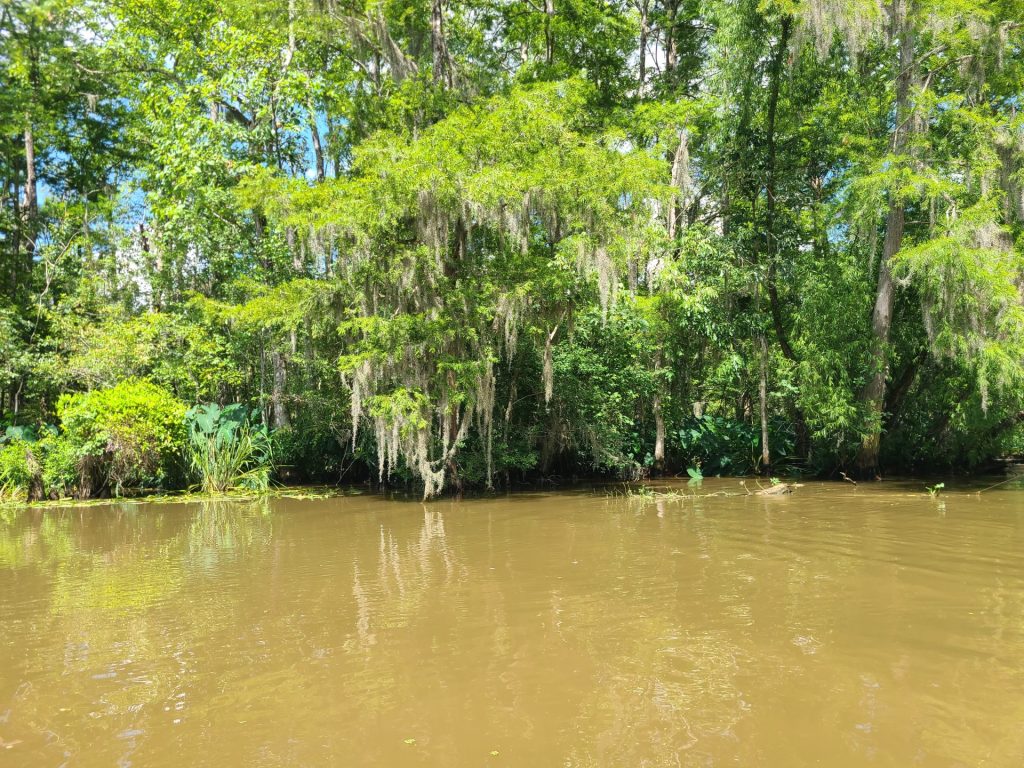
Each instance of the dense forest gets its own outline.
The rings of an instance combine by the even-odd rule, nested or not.
[[[1024,28],[1021,0],[6,0],[0,18],[0,492],[39,498],[199,486],[211,490],[276,482],[369,480],[416,485],[426,494],[590,473],[634,478],[664,472],[857,474],[973,470],[1024,444]]]

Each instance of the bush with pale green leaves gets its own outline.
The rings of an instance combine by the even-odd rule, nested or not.
[[[131,379],[110,388],[64,396],[58,401],[57,414],[61,422],[60,433],[47,441],[43,474],[48,493],[86,497],[106,494],[119,495],[129,490],[172,487],[180,473],[186,435],[184,420],[187,407],[171,393],[148,381]]]

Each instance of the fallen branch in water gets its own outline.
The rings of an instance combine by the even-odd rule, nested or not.
[[[979,496],[982,493],[997,487],[1011,481],[1020,479],[1017,477],[1009,477],[1004,480],[992,485],[985,488],[981,489],[976,492]]]
[[[719,491],[707,493],[684,492],[675,490],[659,491],[643,486],[636,488],[625,487],[622,493],[610,493],[609,496],[624,496],[630,499],[657,501],[674,501],[720,497],[763,496],[771,497],[792,494],[796,488],[803,487],[803,483],[778,483],[769,487],[762,486],[758,483],[758,490],[752,490],[746,486],[746,480],[740,480],[739,484],[743,488],[742,492]]]
[[[779,496],[793,493],[796,488],[804,486],[802,484],[777,482],[769,487],[762,486],[759,481],[754,480],[760,490],[752,491],[746,488],[745,480],[740,482],[749,495],[770,496]]]

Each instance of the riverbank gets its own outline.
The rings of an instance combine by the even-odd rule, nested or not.
[[[544,482],[520,484],[509,490],[488,491],[476,489],[457,494],[451,493],[424,502],[414,488],[379,487],[368,484],[274,486],[262,491],[236,490],[219,493],[188,491],[92,499],[57,499],[30,501],[14,498],[0,498],[0,510],[86,508],[111,506],[134,506],[212,502],[249,502],[262,499],[314,500],[360,496],[367,496],[396,501],[430,503],[464,499],[470,501],[558,493],[589,493],[613,497],[662,500],[681,500],[722,496],[781,496],[804,493],[804,489],[824,489],[867,492],[898,492],[935,498],[952,493],[974,495],[1006,486],[1024,486],[1024,469],[1015,464],[1016,470],[1005,474],[951,478],[947,476],[897,477],[886,480],[862,482],[805,479],[785,480],[757,476],[702,478],[698,481],[688,477],[655,478],[639,482],[626,482],[605,478],[576,479],[566,483]]]

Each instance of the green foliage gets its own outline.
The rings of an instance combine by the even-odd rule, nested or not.
[[[0,501],[26,498],[31,486],[39,471],[30,444],[20,439],[11,439],[0,442]]]
[[[657,376],[652,370],[645,345],[651,322],[640,309],[625,302],[615,308],[604,324],[598,307],[579,317],[575,328],[553,351],[553,432],[562,441],[546,449],[569,449],[587,459],[593,468],[634,474],[649,462],[645,460],[651,448],[650,439],[638,418],[656,390]]]
[[[56,408],[61,427],[59,435],[49,438],[44,474],[48,491],[87,497],[107,491],[118,496],[123,490],[167,486],[178,470],[185,438],[184,421],[186,406],[165,390],[148,381],[131,379],[113,387],[80,394],[62,396]]]
[[[190,467],[202,491],[207,493],[222,492],[232,489],[267,490],[274,464],[271,438],[265,426],[254,422],[254,414],[242,404],[233,404],[223,407],[212,404],[194,406],[185,416],[189,437],[187,453]]]
[[[349,414],[350,404],[343,394],[307,392],[301,407],[294,413],[288,426],[278,428],[271,434],[276,475],[284,482],[305,481],[337,482],[347,476],[358,462],[367,462],[365,445],[353,447],[351,423]],[[374,463],[371,455],[368,462]]]
[[[761,443],[760,426],[735,419],[719,416],[705,415],[699,418],[688,418],[679,428],[670,435],[670,449],[680,458],[682,465],[695,468],[702,476],[725,475],[746,475],[761,472]],[[775,452],[777,466],[784,466],[791,458],[794,445],[794,438],[789,423],[776,418],[770,425],[770,442]]]
[[[274,469],[280,481],[359,479],[419,483],[427,495],[470,485],[489,487],[537,475],[771,472],[793,465],[819,471],[976,469],[1024,448],[1024,301],[1024,120],[1019,113],[1024,68],[1021,0],[809,1],[787,0],[444,2],[439,29],[430,3],[207,0],[17,0],[0,13],[0,189],[0,423],[61,424],[59,434],[12,434],[3,444],[5,486],[32,495],[119,493],[146,486],[265,487]]]

